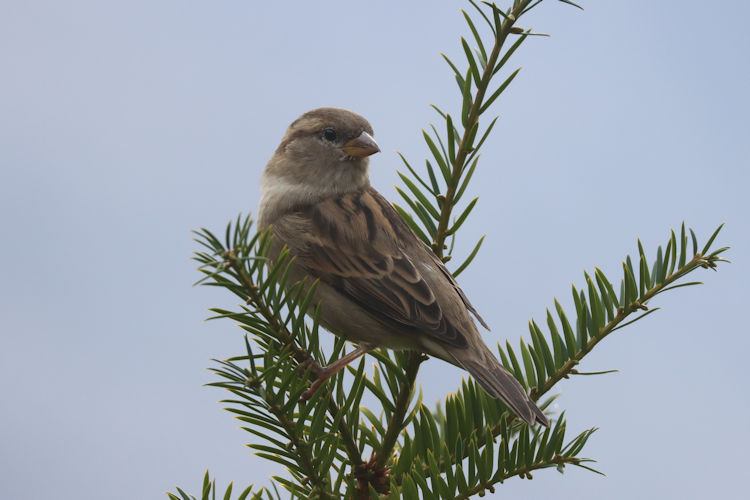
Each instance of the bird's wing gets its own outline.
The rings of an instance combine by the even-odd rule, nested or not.
[[[441,271],[441,273],[450,284],[459,296],[464,305],[486,330],[490,331],[490,328],[470,302],[458,284],[453,276],[436,256],[430,252],[431,255],[435,263],[435,267]]]
[[[326,283],[383,322],[413,328],[449,345],[466,347],[467,339],[441,308],[439,297],[445,297],[447,293],[460,300],[465,300],[461,292],[445,291],[457,286],[453,280],[441,276],[433,270],[438,260],[423,262],[410,258],[410,249],[420,248],[421,243],[388,202],[372,188],[349,193],[304,207],[279,219],[273,224],[274,229],[291,248],[292,253],[308,274]],[[428,281],[420,270],[422,264],[431,266],[432,273]],[[446,287],[436,291],[436,285]]]

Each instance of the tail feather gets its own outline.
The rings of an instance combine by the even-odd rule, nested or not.
[[[493,355],[488,351],[485,356],[474,356],[470,359],[462,359],[456,358],[457,362],[472,375],[485,392],[492,397],[500,399],[519,417],[529,425],[533,425],[537,422],[545,426],[549,426],[549,420],[526,393],[522,386],[509,371],[505,369]]]

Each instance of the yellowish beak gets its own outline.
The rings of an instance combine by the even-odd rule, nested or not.
[[[349,141],[343,145],[341,149],[349,156],[356,158],[364,158],[380,151],[379,147],[372,136],[363,131],[358,137]]]

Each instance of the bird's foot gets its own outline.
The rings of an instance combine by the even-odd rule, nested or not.
[[[318,377],[319,377],[324,370],[324,368],[311,357],[310,357],[298,365],[298,369],[300,373],[305,373],[309,369],[311,373]]]
[[[317,378],[310,388],[301,395],[302,400],[309,400],[319,388],[323,384],[331,377],[337,373],[351,362],[363,355],[373,348],[370,346],[359,346],[351,352],[334,362],[324,367],[321,366],[311,358],[299,365],[306,370],[310,367],[311,372],[315,374]]]

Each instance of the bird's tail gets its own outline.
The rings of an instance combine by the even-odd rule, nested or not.
[[[483,345],[482,353],[474,353],[470,356],[455,357],[456,362],[470,373],[486,393],[492,397],[500,399],[519,417],[529,425],[533,425],[537,422],[545,426],[549,425],[548,419],[526,393],[522,386],[509,371],[504,368],[487,347]]]

